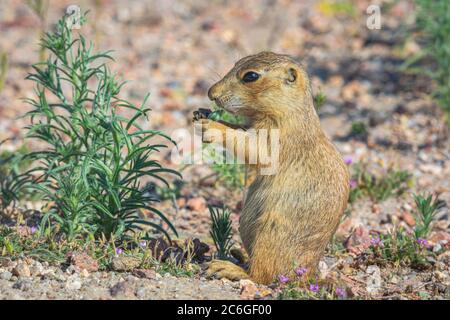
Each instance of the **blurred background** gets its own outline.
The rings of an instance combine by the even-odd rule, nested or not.
[[[208,88],[225,74],[239,58],[264,50],[269,50],[292,55],[306,66],[312,78],[312,84],[323,127],[350,162],[363,164],[374,175],[384,175],[392,169],[408,171],[414,179],[408,192],[425,190],[434,193],[440,193],[443,200],[450,201],[450,180],[448,127],[445,120],[448,109],[445,81],[449,80],[446,37],[436,33],[448,31],[449,21],[435,16],[439,12],[430,12],[429,4],[443,1],[382,1],[320,0],[291,1],[287,0],[212,1],[116,1],[112,0],[82,1],[40,1],[0,0],[0,52],[2,59],[0,102],[0,140],[12,138],[2,147],[13,151],[24,146],[22,129],[27,120],[18,119],[29,107],[21,99],[33,96],[33,82],[24,80],[30,70],[30,65],[46,57],[38,48],[39,37],[47,30],[51,30],[69,5],[78,4],[82,12],[88,11],[87,22],[80,30],[100,51],[112,50],[115,61],[110,67],[129,83],[121,92],[124,98],[139,104],[147,92],[152,93],[148,102],[153,111],[147,126],[170,134],[175,129],[192,127],[192,110],[212,107],[206,95]],[[177,209],[170,203],[160,205],[182,217],[175,224],[187,233],[206,234],[209,221],[205,203],[227,203],[232,208],[234,220],[238,218],[242,186],[236,180],[241,171],[207,166],[191,166],[183,171],[185,187],[177,197]],[[396,219],[408,227],[411,209],[406,200],[391,199],[386,202],[359,201],[353,208],[351,217],[342,228],[343,234],[360,223],[379,227]],[[371,4],[381,8],[381,28],[371,30],[366,26],[369,15],[366,11]],[[430,46],[433,36],[441,41],[439,49]],[[164,155],[161,161],[178,169]],[[434,95],[442,87],[440,99]],[[33,148],[28,141],[26,148]]]

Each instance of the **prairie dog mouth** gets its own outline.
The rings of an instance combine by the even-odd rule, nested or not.
[[[242,107],[242,105],[228,105],[230,106],[225,106],[222,108],[229,112],[234,114],[235,113],[239,111]]]
[[[235,113],[237,112],[243,107],[239,98],[235,96],[227,95],[225,96],[219,97],[219,98],[215,100],[216,104],[221,108],[222,108],[231,113]]]

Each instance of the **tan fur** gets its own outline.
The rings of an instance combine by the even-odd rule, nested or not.
[[[280,142],[279,169],[275,175],[257,175],[248,190],[240,220],[240,232],[243,243],[250,257],[249,276],[258,283],[271,283],[279,274],[290,275],[297,266],[306,267],[310,273],[314,272],[319,260],[336,229],[347,204],[349,188],[349,178],[347,169],[340,155],[323,131],[313,104],[309,78],[303,67],[288,56],[267,52],[264,52],[241,59],[225,77],[209,89],[208,96],[220,106],[248,119],[250,128],[276,128],[280,130]],[[214,142],[214,138],[208,136],[209,129],[219,129],[225,135],[226,129],[235,127],[209,120],[201,120],[205,142]],[[260,77],[256,82],[244,83],[241,78],[248,71],[260,73]],[[246,131],[239,131],[236,143],[243,143],[246,138]],[[259,169],[259,163],[252,169]]]

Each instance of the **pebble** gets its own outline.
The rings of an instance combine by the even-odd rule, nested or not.
[[[140,263],[140,260],[133,257],[123,256],[119,256],[113,258],[111,266],[113,270],[118,271],[129,271],[134,269],[138,267]]]
[[[128,281],[122,281],[115,284],[112,288],[111,286],[110,292],[113,297],[126,298],[134,298],[135,294],[133,288],[132,283]]]
[[[33,287],[32,284],[31,280],[29,279],[23,278],[25,279],[20,279],[15,282],[13,286],[14,289],[17,289],[23,291],[28,291]]]
[[[66,283],[65,288],[69,290],[79,290],[82,286],[82,284],[80,280],[78,279],[68,279]]]
[[[145,298],[147,291],[144,287],[141,287],[136,290],[136,296],[140,299],[141,299]]]
[[[367,276],[366,289],[369,294],[373,296],[378,294],[380,292],[382,279],[381,278],[381,272],[379,267],[375,265],[371,265],[367,267],[366,274]]]
[[[30,272],[32,276],[37,276],[42,275],[44,271],[44,267],[43,266],[40,262],[37,261],[36,260],[30,268]]]
[[[17,276],[18,277],[29,277],[31,276],[31,272],[29,267],[26,263],[22,262],[19,262],[16,267],[14,267],[12,271],[13,275]]]
[[[3,272],[0,275],[0,279],[7,280],[7,281],[11,280],[12,276],[13,276],[11,272],[7,271]]]
[[[187,201],[187,207],[192,210],[194,211],[201,212],[205,210],[206,210],[206,203],[205,199],[201,197],[196,197],[198,198],[192,198]]]

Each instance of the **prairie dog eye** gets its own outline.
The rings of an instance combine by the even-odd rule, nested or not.
[[[261,76],[258,73],[251,71],[244,73],[243,79],[242,77],[243,82],[247,83],[256,81]]]

